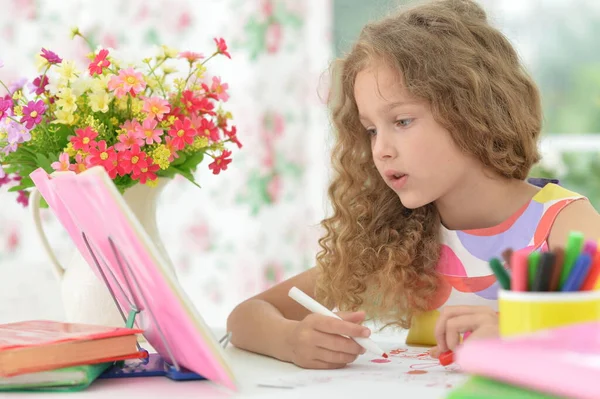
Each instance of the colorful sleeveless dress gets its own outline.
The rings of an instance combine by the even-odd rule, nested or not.
[[[497,293],[499,286],[489,266],[489,261],[493,256],[502,259],[500,254],[508,248],[533,250],[548,249],[547,240],[553,224],[560,211],[574,201],[586,198],[544,179],[531,179],[530,183],[543,187],[532,199],[508,219],[499,225],[485,229],[458,231],[441,228],[441,248],[440,259],[436,268],[441,277],[441,283],[430,304],[430,311],[414,318],[406,343],[413,344],[436,345],[433,333],[440,309],[446,306],[464,305],[487,306],[497,310]]]

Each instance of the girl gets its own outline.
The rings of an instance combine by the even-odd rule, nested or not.
[[[350,53],[339,63],[332,97],[333,119],[337,136],[332,158],[335,173],[329,191],[334,213],[322,222],[326,235],[321,238],[317,266],[242,303],[229,315],[228,326],[234,345],[308,368],[339,368],[353,361],[364,350],[346,337],[370,336],[369,329],[360,325],[367,316],[409,329],[408,343],[434,344],[433,356],[459,345],[461,333],[471,331],[471,339],[497,334],[497,285],[488,265],[489,258],[500,255],[506,248],[551,249],[564,245],[571,229],[581,231],[590,239],[600,239],[600,217],[584,197],[551,183],[538,187],[525,181],[531,167],[540,159],[537,146],[541,125],[541,108],[538,90],[521,65],[515,51],[503,35],[488,24],[484,10],[470,0],[445,0],[420,5],[366,26]],[[286,296],[291,286],[296,286],[330,308],[339,307],[343,321],[310,313]]]

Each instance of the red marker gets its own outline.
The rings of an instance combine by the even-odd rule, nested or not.
[[[512,270],[512,274],[511,289],[514,291],[518,291],[523,292],[528,291],[528,255],[525,251],[521,250],[513,252],[511,262]]]
[[[448,350],[448,351],[441,353],[439,357],[439,361],[442,366],[447,366],[453,363],[454,361],[454,355],[452,350]],[[471,335],[472,331],[468,331],[463,334],[463,341],[465,340]]]
[[[447,366],[453,363],[454,361],[454,356],[453,351],[449,350],[450,351],[443,352],[439,357],[439,361],[442,366]]]

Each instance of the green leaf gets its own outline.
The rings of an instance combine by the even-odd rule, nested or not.
[[[169,168],[163,171],[162,169],[156,172],[157,176],[161,177],[172,178],[179,172],[172,167]]]
[[[174,169],[180,174],[188,180],[193,184],[199,188],[201,188],[201,186],[195,182],[195,179],[191,171],[187,170],[180,169],[179,167],[171,167]]]
[[[203,161],[204,157],[204,153],[203,152],[200,152],[193,154],[190,156],[188,156],[185,162],[181,164],[180,168],[183,169],[188,169],[192,171],[196,169],[198,165],[199,164]]]
[[[182,164],[187,160],[187,156],[183,153],[179,153],[179,158],[175,159],[174,162],[171,163],[172,166],[177,166]]]
[[[37,154],[36,160],[40,167],[41,167],[48,173],[52,173],[53,171],[51,164],[52,163],[49,158],[42,154]]]

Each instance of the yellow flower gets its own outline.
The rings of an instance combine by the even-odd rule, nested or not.
[[[208,138],[206,137],[196,136],[198,137],[195,137],[194,141],[191,146],[192,149],[196,151],[207,147],[209,143]]]
[[[178,78],[174,80],[174,84],[178,91],[182,91],[185,87],[185,80],[181,78]]]
[[[17,101],[21,99],[23,97],[21,91],[22,90],[18,90],[14,92],[12,96],[13,100]]]
[[[92,110],[92,111],[105,113],[109,111],[109,105],[112,99],[110,94],[106,92],[95,92],[88,96],[89,100],[89,104]]]
[[[206,67],[204,65],[199,65],[195,74],[198,79],[202,79],[204,76],[204,72],[206,71]]]
[[[160,144],[157,148],[152,151],[152,158],[154,161],[161,169],[166,170],[170,165],[169,159],[171,155],[170,151],[164,144]]]
[[[81,35],[81,33],[78,27],[76,26],[71,28],[71,39],[73,39],[77,36]]]
[[[77,99],[70,88],[64,88],[59,91],[58,96],[59,100],[56,101],[56,105],[61,108],[65,111],[71,113],[75,112],[77,109],[77,105],[76,103]]]
[[[177,71],[177,69],[170,66],[164,65],[162,68],[163,71],[165,75],[167,75],[173,73]]]
[[[15,106],[13,110],[13,111],[16,117],[17,116],[21,116],[23,115],[22,110],[22,106]]]
[[[145,76],[145,79],[147,86],[154,90],[159,87],[158,80],[153,77],[149,76]]]
[[[95,75],[90,84],[90,87],[91,91],[95,92],[106,91],[107,89],[108,83],[112,75]]]
[[[56,119],[51,123],[58,123],[68,125],[73,125],[75,122],[75,117],[73,113],[71,112],[66,111],[63,109],[58,109],[55,113]]]
[[[127,110],[127,100],[128,96],[124,96],[115,100],[115,102],[119,110],[123,111]]]
[[[48,65],[48,61],[46,58],[42,57],[40,53],[36,53],[35,58],[35,64],[38,71],[38,72],[42,72]]]
[[[73,147],[73,145],[70,141],[67,145],[67,147],[65,147],[64,152],[66,152],[69,156],[74,158],[77,154],[77,149],[76,151]]]
[[[138,114],[141,113],[144,104],[143,101],[137,98],[133,98],[132,101],[131,107],[132,111],[134,114]]]
[[[179,53],[179,51],[173,48],[171,48],[165,45],[163,45],[161,46],[162,52],[161,56],[164,58],[176,58]]]
[[[88,115],[85,119],[85,124],[95,130],[96,132],[101,133],[104,129],[104,125],[99,121],[91,115]]]
[[[113,126],[117,126],[119,124],[119,120],[115,117],[112,117],[110,120],[110,121]]]
[[[79,73],[73,61],[64,61],[56,67],[56,70],[63,79],[70,81],[76,78]]]
[[[157,187],[158,183],[158,179],[154,179],[156,180],[147,180],[145,184],[150,187]]]

